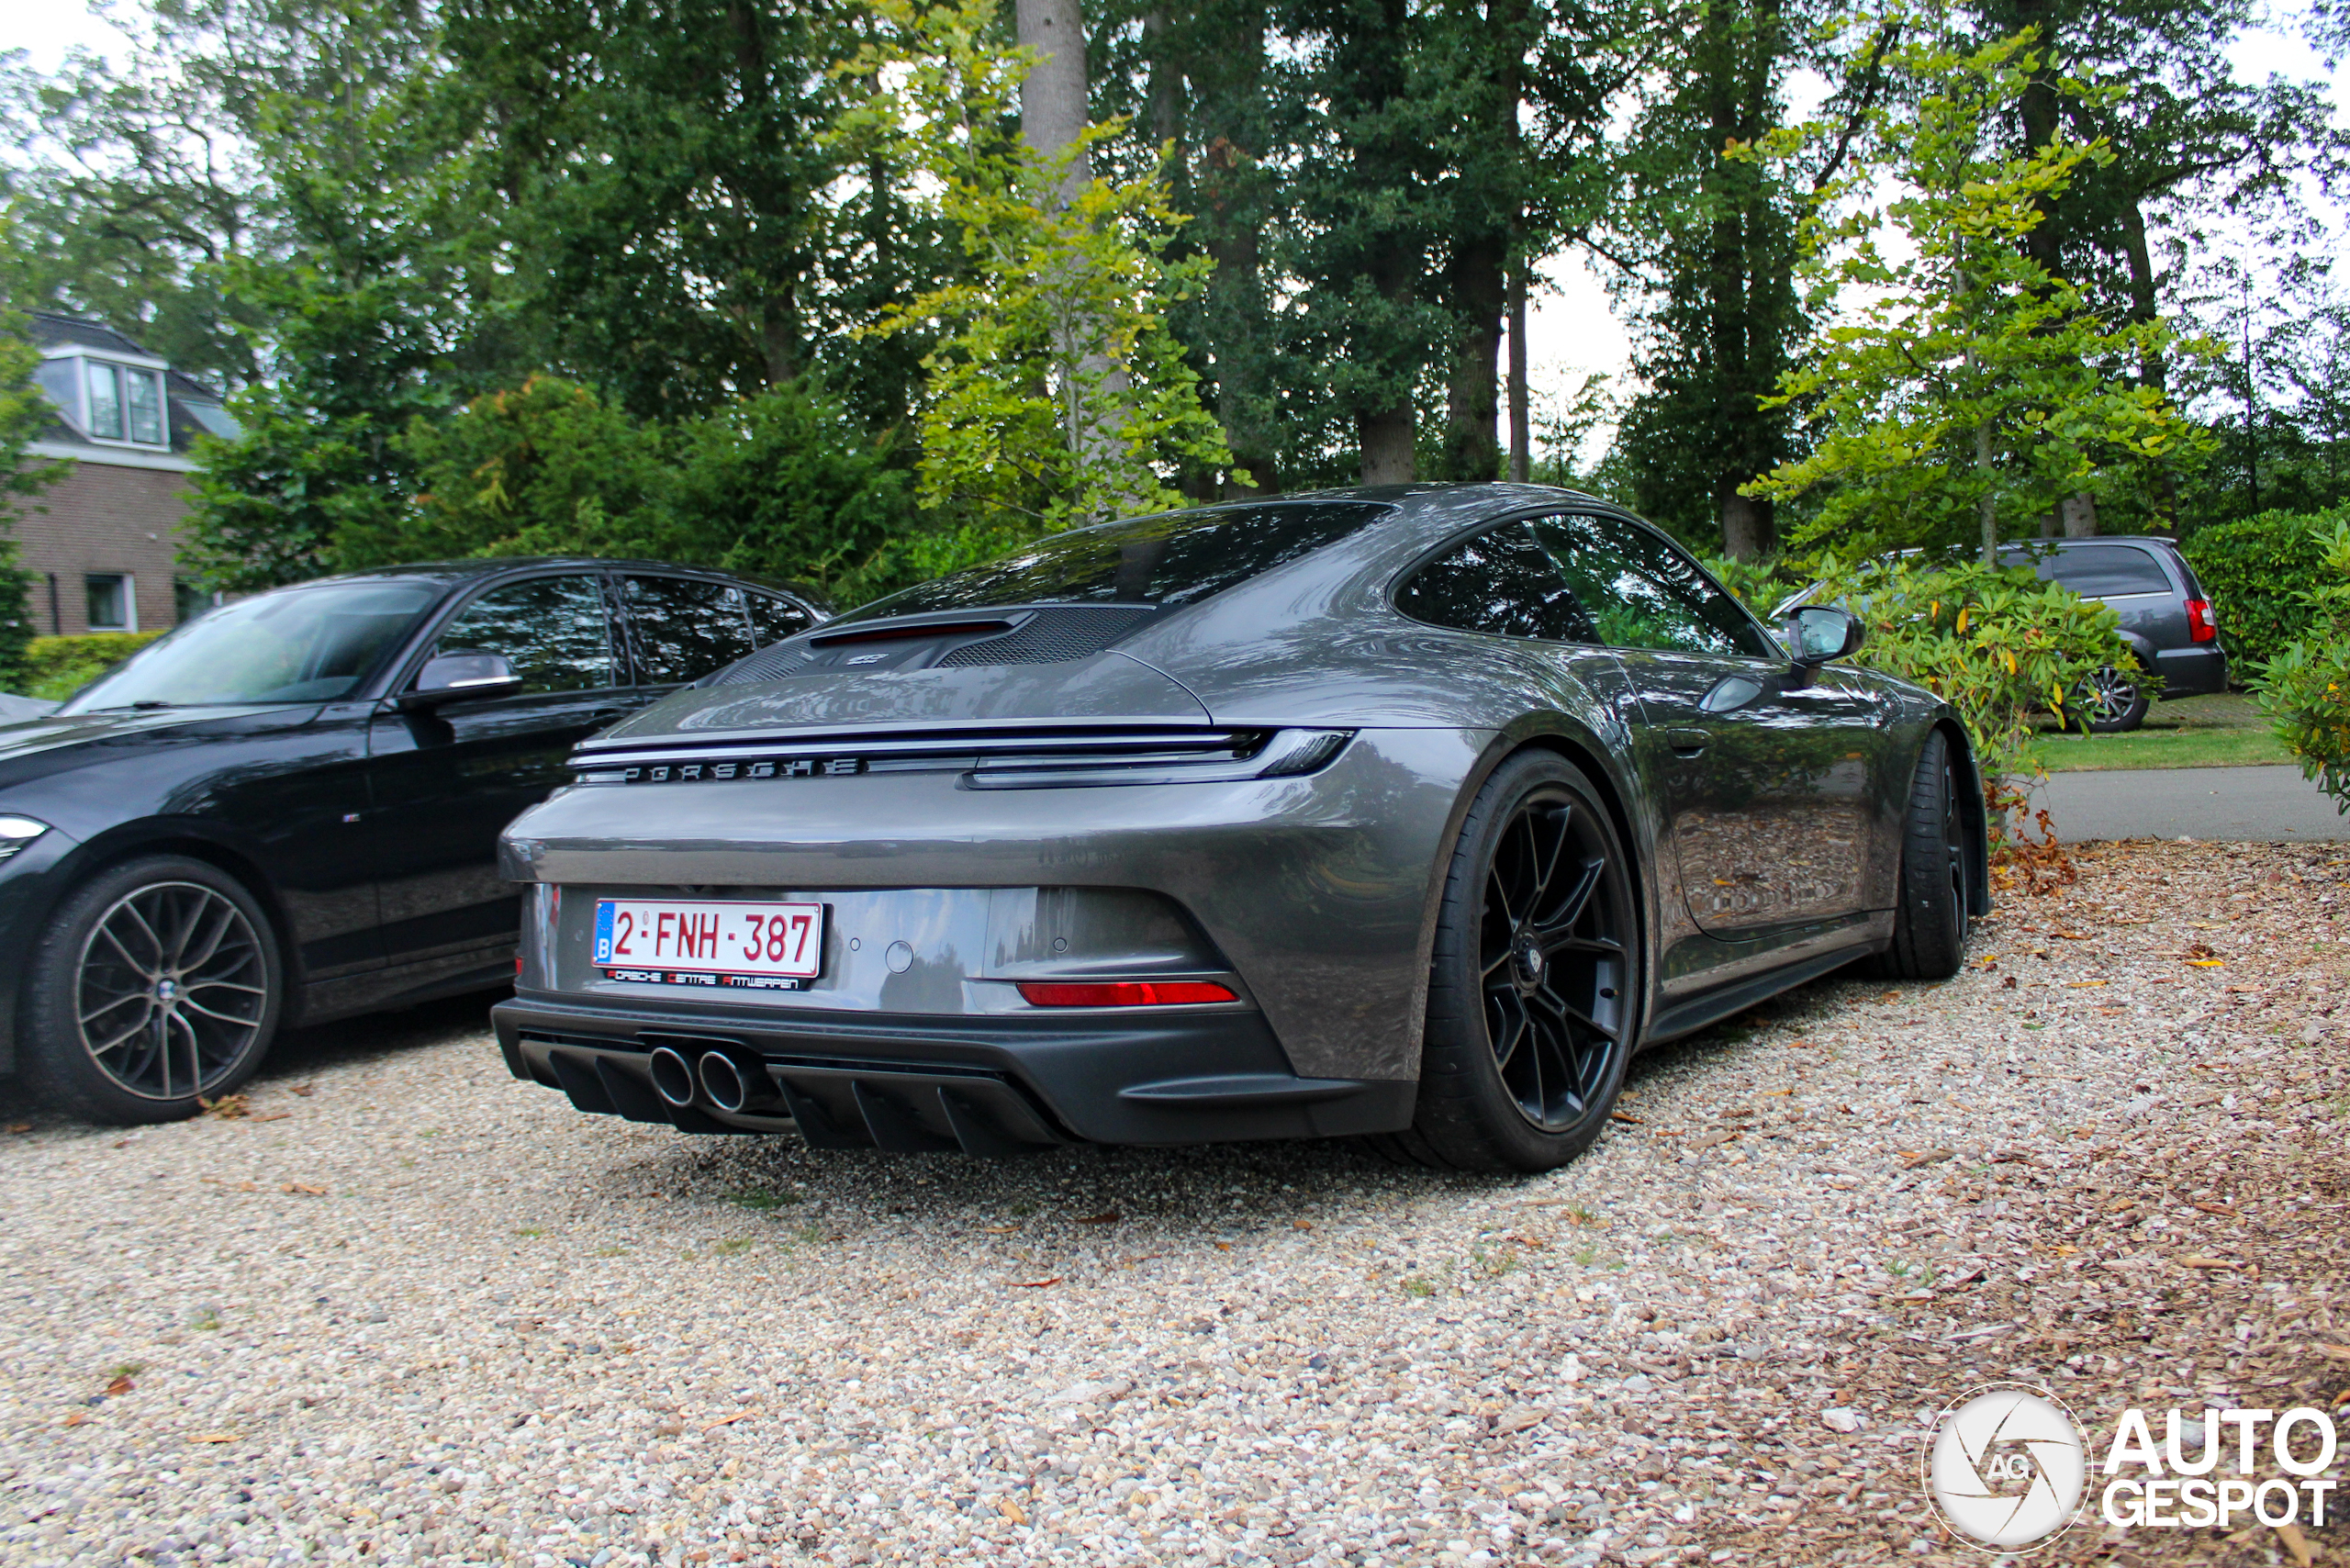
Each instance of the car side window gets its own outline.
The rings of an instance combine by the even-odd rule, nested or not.
[[[585,574],[532,578],[492,588],[473,600],[440,633],[433,653],[473,651],[504,655],[522,679],[524,693],[596,689],[617,685],[610,619],[601,585],[597,577]]]
[[[1597,642],[1591,614],[1521,524],[1512,522],[1472,538],[1421,567],[1395,594],[1395,607],[1409,617],[1433,624],[1502,635],[1577,643]]]
[[[651,685],[692,681],[754,651],[754,633],[744,588],[735,585],[655,576],[632,576],[624,578],[622,597],[642,680]]]
[[[747,594],[750,616],[756,644],[763,647],[806,630],[814,621],[809,612],[795,603],[774,596],[753,591]]]
[[[2055,551],[2037,564],[2037,574],[2042,581],[2053,580],[2085,597],[2095,598],[2172,592],[2172,583],[2158,561],[2146,551],[2132,545],[2093,545]]]
[[[1590,608],[1598,640],[1610,646],[1776,659],[1785,656],[1728,595],[1711,583],[1690,558],[1655,534],[1619,519],[1595,514],[1571,514],[1537,520],[1528,526],[1571,589]]]

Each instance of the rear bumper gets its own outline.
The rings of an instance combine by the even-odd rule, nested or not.
[[[2227,689],[2227,656],[2215,642],[2186,648],[2156,650],[2154,659],[2154,671],[2163,681],[2162,695],[2165,699],[2221,692]]]
[[[1160,1010],[1136,1014],[1002,1018],[795,1013],[733,1007],[587,1005],[527,991],[492,1010],[499,1047],[514,1076],[565,1092],[577,1109],[708,1133],[799,1130],[811,1145],[1000,1155],[1075,1140],[1153,1146],[1397,1131],[1411,1123],[1416,1081],[1298,1078],[1257,1012]],[[682,1108],[666,1102],[653,1088],[649,1053],[665,1044],[690,1058],[713,1048],[764,1075],[771,1094],[733,1114],[701,1099]]]

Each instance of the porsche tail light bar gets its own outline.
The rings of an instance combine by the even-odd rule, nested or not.
[[[1031,1005],[1045,1007],[1153,1006],[1230,1002],[1239,1000],[1233,991],[1219,983],[1199,980],[1019,982],[1017,990]]]

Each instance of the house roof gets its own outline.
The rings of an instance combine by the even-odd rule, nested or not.
[[[163,374],[171,442],[169,454],[156,449],[136,449],[90,440],[62,417],[54,418],[32,444],[32,454],[136,466],[186,469],[196,436],[218,425],[223,398],[216,389],[181,372],[166,368]],[[70,348],[86,349],[101,356],[111,354],[152,361],[161,358],[132,339],[102,322],[54,311],[27,311],[27,339],[44,351]]]

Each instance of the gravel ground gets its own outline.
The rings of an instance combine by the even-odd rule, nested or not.
[[[2338,849],[2140,844],[2092,851],[2075,883],[2008,898],[1963,979],[1941,986],[1830,980],[1638,1064],[1618,1126],[1572,1169],[1539,1180],[1449,1179],[1382,1166],[1344,1145],[1059,1152],[1015,1163],[808,1153],[788,1139],[692,1138],[576,1114],[557,1095],[509,1080],[470,1004],[294,1039],[240,1116],[123,1134],[37,1121],[0,1139],[6,1304],[0,1310],[0,1557],[10,1562],[1981,1562],[1931,1523],[1917,1485],[1921,1421],[1972,1384],[2014,1375],[2052,1384],[2097,1431],[2131,1403],[2349,1404],[2350,1293],[2350,1173],[2340,1126],[2350,1100],[2350,859]],[[2300,1562],[2271,1530],[2118,1534],[2091,1520],[2035,1562]],[[2350,1562],[2350,1531],[2326,1529],[2299,1549]]]

